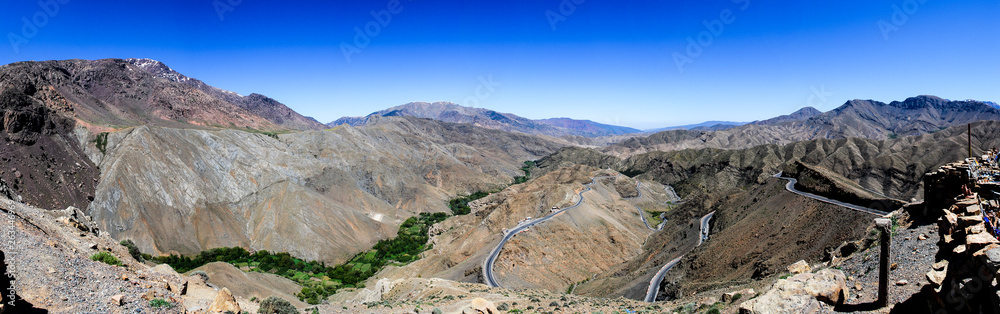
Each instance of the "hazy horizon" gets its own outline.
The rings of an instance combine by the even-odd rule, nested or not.
[[[414,101],[445,101],[520,115],[532,119],[566,117],[644,129],[690,124],[712,120],[745,122],[779,116],[809,105],[825,112],[855,98],[889,102],[923,94],[956,100],[1000,101],[996,87],[1000,61],[991,55],[1000,45],[994,34],[1000,27],[1000,3],[988,1],[950,2],[917,1],[854,1],[823,3],[760,3],[746,0],[619,3],[577,0],[506,3],[428,3],[406,0],[314,4],[263,3],[231,0],[117,4],[76,2],[71,0],[44,0],[40,2],[7,2],[0,27],[7,35],[0,52],[0,63],[61,59],[148,58],[162,61],[177,71],[220,88],[244,94],[259,93],[277,99],[302,114],[326,123],[344,116],[358,116]]]

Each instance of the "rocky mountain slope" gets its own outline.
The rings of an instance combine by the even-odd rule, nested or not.
[[[53,208],[72,206],[83,208],[92,200],[99,172],[93,163],[86,156],[72,132],[76,123],[72,118],[74,107],[51,86],[39,86],[27,80],[18,80],[10,66],[0,67],[0,122],[0,163],[0,195],[31,204]]]
[[[740,149],[769,144],[783,144],[816,139],[868,138],[878,140],[931,133],[953,126],[984,120],[1000,120],[1000,111],[983,102],[973,101],[951,101],[932,96],[920,96],[887,103],[869,100],[853,100],[831,111],[803,119],[816,113],[805,108],[792,115],[763,121],[721,131],[700,131],[678,130],[661,132],[645,137],[637,137],[603,149],[604,152],[620,156],[626,156],[655,151],[667,151],[694,148]]]
[[[838,252],[841,244],[864,237],[873,216],[808,199],[785,191],[784,181],[770,177],[774,173],[808,165],[809,171],[797,170],[814,178],[803,181],[820,193],[851,194],[864,206],[875,207],[890,204],[878,200],[882,194],[905,200],[922,197],[921,179],[924,173],[942,164],[965,157],[965,127],[954,127],[931,134],[880,141],[854,138],[835,140],[822,139],[779,146],[769,145],[739,150],[706,149],[648,153],[620,159],[590,149],[568,148],[539,161],[540,168],[555,167],[569,162],[613,169],[644,179],[672,185],[687,202],[667,214],[668,221],[683,222],[716,210],[711,240],[687,256],[667,278],[666,295],[679,295],[778,275],[782,267],[799,259],[818,261]],[[661,247],[677,241],[677,231],[654,233],[642,254],[610,272],[624,274],[645,271],[645,276],[651,276],[657,266],[676,257],[671,248]],[[640,292],[608,289],[626,282],[642,282],[625,276],[601,275],[577,289],[600,296],[616,295],[637,296]],[[1000,131],[1000,122],[985,121],[973,124],[973,144],[977,153],[1000,144],[994,134]]]
[[[194,254],[212,247],[237,246],[288,252],[305,259],[339,262],[393,234],[398,224],[415,213],[445,211],[447,200],[455,196],[509,183],[520,171],[521,162],[538,158],[555,150],[560,145],[534,137],[424,119],[389,117],[361,127],[346,126],[330,130],[285,134],[276,139],[263,135],[234,130],[197,130],[149,127],[144,126],[110,133],[106,155],[95,153],[102,171],[95,198],[89,209],[96,221],[116,238],[133,240],[144,252]]]
[[[773,118],[757,121],[751,122],[751,124],[762,125],[767,125],[778,124],[786,122],[800,121],[809,119],[823,114],[822,112],[812,107],[804,107],[788,115],[784,115]]]
[[[562,292],[597,275],[606,273],[641,254],[655,230],[649,228],[643,222],[640,210],[665,211],[672,196],[664,186],[646,181],[639,186],[643,196],[637,197],[636,181],[609,171],[583,166],[568,164],[525,183],[516,185],[472,203],[473,214],[451,218],[437,225],[431,230],[433,249],[425,253],[422,259],[403,267],[384,271],[377,276],[392,280],[419,277],[430,277],[467,282],[482,282],[482,262],[500,239],[503,231],[516,225],[527,217],[541,217],[547,215],[553,206],[561,208],[574,204],[580,199],[578,194],[592,178],[599,177],[589,191],[583,193],[583,203],[516,236],[505,245],[494,267],[497,280],[506,288],[523,289],[543,289],[554,292]],[[652,219],[651,214],[643,212],[646,217]]]
[[[576,120],[564,118],[533,120],[508,113],[501,113],[487,109],[467,107],[447,102],[436,102],[432,103],[414,102],[379,111],[364,117],[343,117],[327,125],[332,127],[343,124],[360,125],[367,123],[369,118],[380,116],[410,116],[433,119],[448,122],[470,124],[486,128],[537,135],[545,135],[555,137],[560,137],[569,135],[591,137],[639,133],[643,131],[625,127],[602,124],[587,120]]]
[[[185,84],[174,82],[158,77],[122,59],[105,59],[96,61],[76,60],[33,62],[21,62],[0,66],[0,81],[20,87],[23,94],[41,99],[49,99],[53,108],[64,116],[94,125],[118,128],[127,126],[152,125],[181,127],[202,126],[215,126],[262,130],[279,130],[283,128],[245,109]]]
[[[5,149],[0,152],[4,165],[0,171],[0,194],[35,205],[59,208],[71,205],[88,209],[101,227],[117,239],[133,239],[143,252],[194,254],[211,247],[236,246],[291,252],[302,258],[338,262],[394,233],[399,222],[418,212],[445,211],[448,198],[505,184],[521,173],[522,162],[549,154],[565,144],[526,135],[410,117],[377,117],[365,126],[277,135],[246,132],[241,130],[284,131],[288,129],[226,99],[238,97],[182,75],[155,61],[107,59],[94,61],[78,60],[15,63],[0,67],[0,101]],[[253,95],[238,99],[269,102]],[[293,119],[285,125],[304,126]],[[271,109],[288,108],[271,102]]]
[[[253,93],[248,96],[243,96],[236,93],[211,86],[197,79],[191,78],[177,72],[161,62],[155,60],[130,58],[125,61],[160,78],[194,87],[212,96],[247,110],[281,127],[296,130],[315,130],[327,128],[313,118],[303,116],[274,99],[259,94]]]

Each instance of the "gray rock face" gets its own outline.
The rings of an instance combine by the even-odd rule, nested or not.
[[[89,211],[101,228],[117,239],[132,239],[143,252],[193,254],[214,247],[237,246],[274,251],[287,251],[300,258],[339,262],[383,239],[394,236],[398,223],[417,212],[447,211],[447,200],[454,196],[509,183],[512,177],[520,174],[520,163],[555,150],[558,145],[533,137],[412,118],[391,118],[373,125],[360,128],[345,127],[327,131],[314,131],[282,135],[280,141],[264,135],[234,130],[189,130],[143,126],[110,134],[107,152],[100,163],[101,179]]]

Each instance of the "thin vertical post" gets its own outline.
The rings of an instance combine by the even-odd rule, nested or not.
[[[879,283],[878,298],[877,304],[881,307],[887,306],[888,302],[889,272],[890,246],[891,224],[891,220],[887,218],[875,218],[876,225],[881,231],[881,245]]]
[[[969,123],[968,126],[967,139],[968,137],[968,150],[969,158],[972,158],[973,156],[972,150],[971,131],[971,123]]]

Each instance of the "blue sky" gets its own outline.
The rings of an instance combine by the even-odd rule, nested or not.
[[[227,0],[128,2],[113,1],[43,0],[44,6],[35,1],[5,1],[0,7],[0,63],[30,60],[123,58],[142,57],[160,60],[180,72],[217,87],[245,94],[257,92],[279,100],[301,113],[326,123],[344,115],[356,116],[412,101],[450,101],[534,118],[569,117],[647,129],[712,120],[749,121],[787,114],[808,104],[826,112],[851,99],[900,100],[925,93],[951,99],[1000,100],[1000,19],[1000,2],[983,0],[831,1],[647,1],[551,0],[519,1],[298,1],[294,2]],[[356,28],[369,33],[357,40]]]

